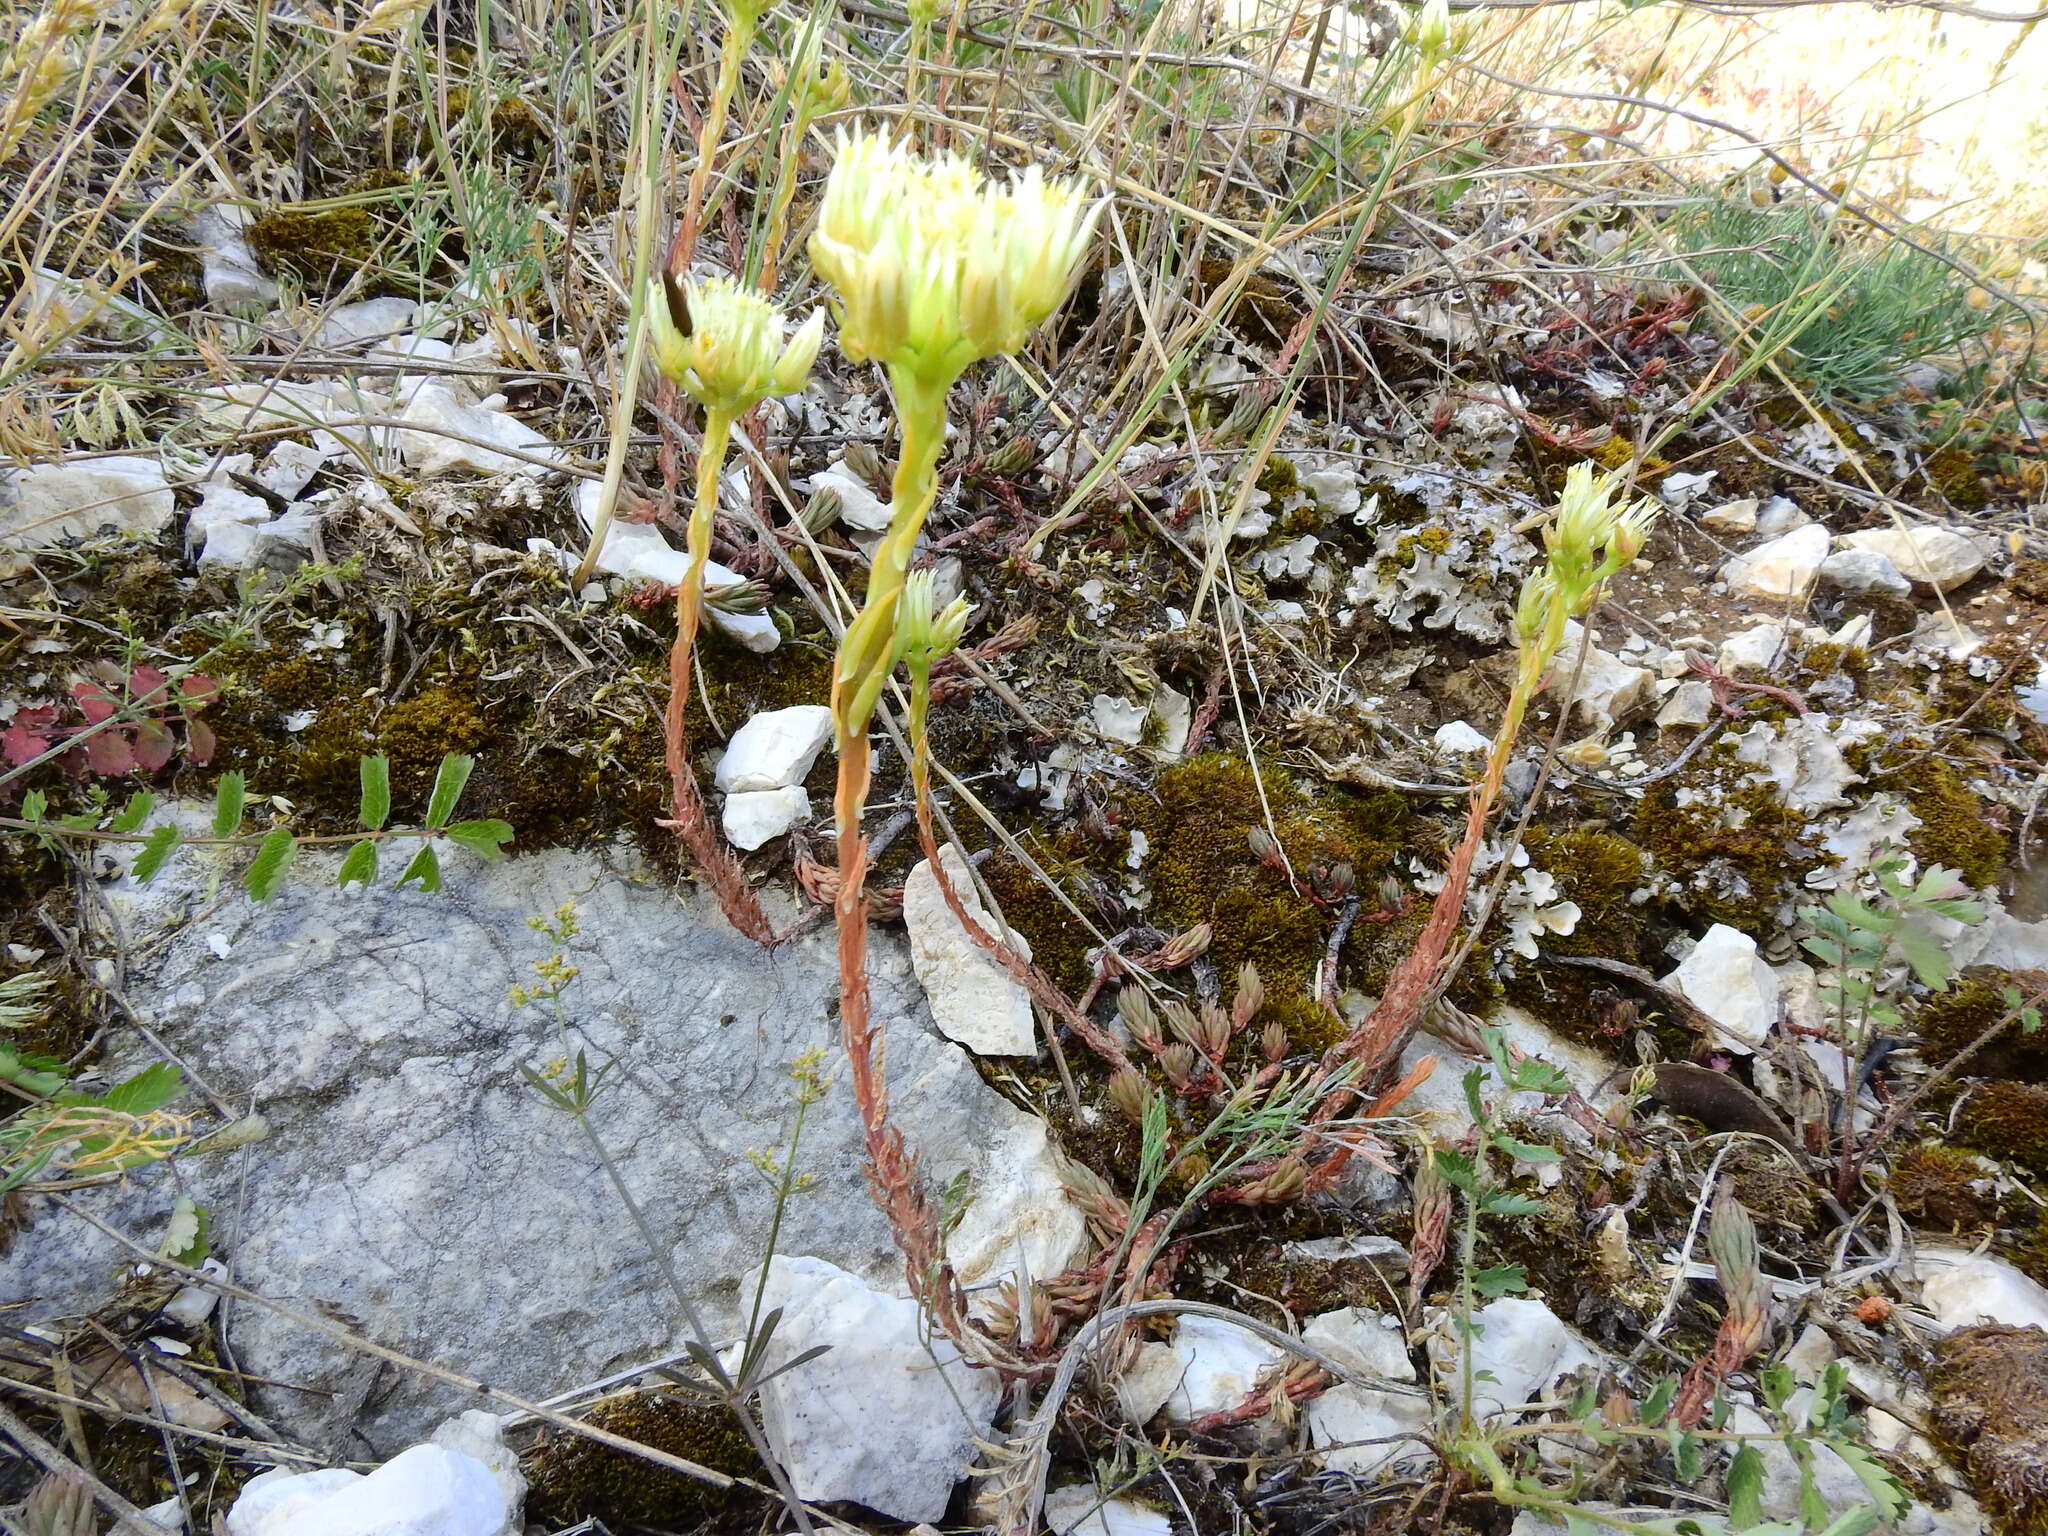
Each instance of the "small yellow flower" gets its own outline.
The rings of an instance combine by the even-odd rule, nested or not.
[[[1411,24],[1410,40],[1423,54],[1433,57],[1445,51],[1451,40],[1451,18],[1447,0],[1424,0]]]
[[[769,396],[793,393],[804,385],[823,341],[824,313],[818,309],[794,334],[784,338],[785,317],[781,308],[751,289],[726,278],[677,281],[666,274],[649,299],[656,362],[661,371],[706,408],[738,415]]]
[[[1554,522],[1545,534],[1551,568],[1573,613],[1582,612],[1596,587],[1638,556],[1658,512],[1655,504],[1646,498],[1620,509],[1612,506],[1613,476],[1596,474],[1591,464],[1582,462],[1569,470]]]
[[[875,361],[931,382],[948,383],[975,361],[1012,352],[1065,301],[1081,266],[1102,207],[1074,183],[1049,180],[1034,166],[1001,185],[988,182],[957,154],[928,160],[913,156],[884,134],[841,135],[810,250],[817,271],[839,293],[840,347],[854,361]]]

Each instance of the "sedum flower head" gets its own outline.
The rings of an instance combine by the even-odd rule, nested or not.
[[[1584,611],[1599,584],[1638,557],[1657,514],[1656,505],[1646,498],[1620,509],[1612,506],[1613,476],[1595,473],[1592,464],[1581,462],[1569,470],[1555,519],[1546,534],[1550,566],[1573,614]]]
[[[928,381],[949,382],[976,360],[1012,353],[1064,302],[1081,265],[1102,207],[1074,183],[1049,180],[1034,166],[1001,185],[987,181],[957,154],[927,159],[910,154],[883,134],[841,135],[810,250],[817,270],[838,293],[841,349],[855,361],[875,361]]]
[[[933,573],[929,569],[909,574],[898,607],[898,637],[902,655],[914,672],[927,672],[934,662],[955,650],[963,637],[971,609],[963,597],[956,596],[941,610],[936,605]]]
[[[805,384],[822,343],[824,315],[819,309],[791,336],[784,337],[785,318],[781,308],[750,288],[726,278],[679,281],[665,274],[649,302],[656,362],[661,371],[706,408],[738,415],[769,396],[793,393]]]
[[[1424,54],[1433,57],[1444,52],[1451,41],[1451,17],[1447,0],[1424,0],[1411,22],[1410,41]]]

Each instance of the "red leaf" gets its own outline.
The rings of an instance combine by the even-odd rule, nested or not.
[[[160,770],[170,761],[176,750],[175,738],[165,726],[153,720],[138,724],[135,728],[133,754],[135,762],[146,771],[153,772]]]
[[[132,670],[127,685],[131,700],[138,705],[163,703],[162,695],[168,682],[167,674],[151,665],[140,665]]]
[[[105,687],[98,683],[87,681],[74,685],[71,692],[88,724],[96,724],[112,716],[118,707],[118,702]]]
[[[9,766],[18,767],[32,761],[48,748],[49,743],[18,715],[16,719],[4,732],[0,732],[0,754]]]
[[[202,721],[188,714],[185,721],[187,745],[186,755],[193,764],[204,765],[212,761],[217,749],[216,736],[212,729]]]
[[[84,745],[91,772],[108,777],[124,775],[134,771],[136,764],[136,754],[133,746],[121,729],[100,731],[85,740]]]
[[[203,707],[217,699],[221,691],[221,685],[207,675],[194,673],[186,676],[181,683],[184,706],[188,713]]]

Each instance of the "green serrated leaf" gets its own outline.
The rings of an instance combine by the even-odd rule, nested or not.
[[[447,823],[474,768],[474,757],[452,753],[445,756],[440,764],[430,798],[424,826],[430,830],[440,830]]]
[[[1551,1164],[1561,1162],[1564,1154],[1550,1146],[1523,1141],[1503,1133],[1497,1132],[1490,1138],[1496,1147],[1517,1161],[1533,1164]]]
[[[478,819],[460,822],[448,827],[445,835],[459,846],[488,860],[497,860],[503,857],[502,845],[512,840],[515,830],[503,820]]]
[[[1679,1378],[1674,1375],[1667,1375],[1658,1381],[1644,1400],[1639,1411],[1640,1422],[1652,1428],[1659,1426],[1672,1407],[1680,1388]]]
[[[1522,1264],[1510,1263],[1476,1271],[1472,1277],[1473,1288],[1477,1293],[1490,1299],[1523,1292],[1527,1289],[1526,1273]]]
[[[179,842],[180,833],[176,823],[166,823],[152,830],[136,858],[132,871],[134,879],[143,884],[152,879],[160,871]]]
[[[240,830],[246,803],[246,782],[244,773],[237,771],[224,774],[218,782],[212,824],[212,835],[217,838],[231,838]]]
[[[48,810],[47,794],[40,790],[33,790],[24,794],[20,809],[21,819],[32,822],[41,822],[46,818]]]
[[[1926,930],[1915,925],[1905,925],[1892,936],[1894,944],[1921,984],[1934,991],[1946,990],[1952,975],[1952,963],[1947,945]]]
[[[1829,1445],[1853,1471],[1876,1507],[1875,1512],[1885,1519],[1897,1519],[1911,1503],[1911,1497],[1901,1483],[1881,1461],[1863,1445],[1845,1439],[1830,1438]]]
[[[1480,1211],[1488,1215],[1511,1216],[1532,1216],[1540,1213],[1544,1208],[1541,1201],[1532,1196],[1502,1192],[1492,1192],[1480,1197]]]
[[[433,892],[440,890],[441,880],[440,866],[433,845],[429,843],[422,846],[409,863],[397,882],[399,888],[416,879],[424,891]]]
[[[99,1107],[131,1115],[146,1115],[164,1107],[178,1098],[185,1090],[180,1068],[170,1063],[155,1063],[135,1074],[96,1098],[83,1101],[93,1103]]]
[[[359,822],[367,830],[382,830],[389,816],[391,800],[388,757],[380,756],[362,756],[359,766],[361,788]]]
[[[1674,1426],[1667,1429],[1667,1438],[1673,1455],[1674,1467],[1679,1483],[1687,1485],[1697,1483],[1704,1471],[1701,1443],[1695,1435]]]
[[[1739,1532],[1763,1522],[1762,1495],[1765,1477],[1765,1464],[1761,1452],[1746,1443],[1739,1449],[1731,1460],[1726,1476],[1726,1494],[1729,1502],[1731,1525]]]
[[[121,812],[111,821],[109,830],[118,834],[133,833],[146,822],[156,805],[156,797],[147,790],[138,790],[131,796]]]
[[[1867,1536],[1878,1524],[1881,1518],[1877,1509],[1867,1505],[1857,1505],[1845,1510],[1822,1529],[1821,1536]]]
[[[296,841],[289,827],[277,827],[265,836],[244,876],[244,887],[251,897],[261,903],[272,899],[281,889],[296,852]]]
[[[1455,1188],[1470,1193],[1477,1188],[1477,1177],[1472,1159],[1464,1154],[1443,1148],[1432,1148],[1432,1156],[1438,1173]]]
[[[336,886],[346,886],[353,881],[367,886],[375,883],[377,873],[376,845],[373,840],[365,839],[354,844],[347,853],[337,874]]]

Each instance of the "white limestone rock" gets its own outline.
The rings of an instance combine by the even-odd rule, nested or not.
[[[2048,1329],[2048,1290],[2005,1260],[1956,1247],[1921,1247],[1914,1256],[1914,1268],[1921,1280],[1922,1303],[1946,1331],[1986,1323]]]
[[[204,210],[192,220],[191,233],[201,259],[203,288],[209,303],[227,311],[255,312],[277,302],[279,286],[263,273],[241,232],[248,219],[248,211],[234,204],[217,204]]]
[[[1131,1424],[1142,1428],[1159,1414],[1179,1384],[1183,1371],[1182,1359],[1172,1347],[1162,1342],[1150,1341],[1139,1346],[1134,1361],[1114,1381],[1114,1391],[1120,1410]]]
[[[1759,502],[1757,498],[1749,497],[1723,503],[1701,514],[1699,520],[1701,526],[1712,532],[1725,537],[1736,537],[1750,534],[1756,530]]]
[[[448,384],[433,380],[419,385],[399,414],[410,425],[395,432],[396,449],[407,465],[423,476],[459,470],[488,475],[545,473],[550,463],[559,462],[562,452],[541,433],[508,413],[505,396],[491,395],[475,405],[464,402]]]
[[[1538,1399],[1568,1375],[1605,1363],[1603,1352],[1561,1321],[1541,1300],[1521,1297],[1501,1299],[1475,1311],[1473,1318],[1482,1330],[1476,1339],[1467,1341],[1445,1316],[1430,1347],[1439,1387],[1452,1394],[1462,1391],[1464,1345],[1470,1342],[1475,1408],[1488,1417],[1509,1414]]]
[[[1829,551],[1829,536],[1825,526],[1809,522],[1727,562],[1722,575],[1730,588],[1744,595],[1771,599],[1804,598],[1812,588]]]
[[[1796,529],[1812,524],[1814,520],[1806,514],[1788,497],[1777,495],[1766,500],[1757,512],[1756,535],[1766,539],[1776,539]]]
[[[399,296],[385,296],[337,306],[324,316],[315,335],[315,342],[320,347],[334,349],[350,347],[367,341],[394,338],[411,329],[421,308],[417,301]]]
[[[1303,1326],[1302,1341],[1348,1369],[1375,1380],[1413,1382],[1417,1377],[1398,1318],[1368,1308],[1351,1307],[1315,1315]]]
[[[259,541],[259,524],[224,520],[207,530],[198,557],[198,564],[226,567],[231,569],[253,570],[260,564]]]
[[[1396,1460],[1426,1452],[1426,1446],[1419,1437],[1429,1432],[1434,1416],[1426,1393],[1399,1393],[1343,1382],[1310,1401],[1306,1413],[1311,1445],[1319,1452],[1327,1469],[1366,1478]]]
[[[1421,1034],[1403,1050],[1399,1068],[1404,1075],[1418,1067],[1426,1056],[1437,1056],[1439,1065],[1402,1102],[1399,1113],[1442,1141],[1453,1141],[1470,1132],[1473,1122],[1461,1081],[1470,1064],[1483,1070],[1482,1094],[1498,1101],[1501,1113],[1533,1116],[1544,1104],[1544,1096],[1532,1092],[1504,1093],[1492,1062],[1466,1063],[1435,1040]],[[1504,1005],[1487,1018],[1488,1025],[1499,1029],[1513,1051],[1558,1066],[1581,1095],[1591,1099],[1614,1072],[1615,1063],[1598,1051],[1556,1033],[1538,1019],[1517,1008]]]
[[[962,1285],[971,1292],[970,1306],[978,1312],[1004,1279],[1043,1281],[1066,1271],[1086,1256],[1087,1220],[1069,1197],[1045,1122],[1032,1115],[1021,1118],[991,1146],[984,1176],[972,1186],[972,1200],[947,1239],[947,1254]]]
[[[1490,739],[1464,720],[1454,720],[1438,727],[1431,738],[1437,752],[1449,755],[1470,755],[1487,753],[1491,745]]]
[[[1822,584],[1854,595],[1881,593],[1903,596],[1912,592],[1912,584],[1887,555],[1873,549],[1850,548],[1834,551],[1821,565],[1818,578]]]
[[[1047,1527],[1055,1536],[1172,1536],[1173,1524],[1163,1512],[1120,1498],[1103,1498],[1091,1486],[1071,1485],[1047,1490],[1042,1510]]]
[[[904,882],[903,911],[914,967],[932,1008],[934,1022],[942,1033],[979,1055],[1035,1055],[1038,1047],[1030,994],[966,931],[947,903],[928,861],[921,860]],[[984,931],[1003,940],[1024,960],[1032,956],[1027,939],[993,919],[981,902],[959,852],[948,846],[940,850],[944,870],[965,911]]]
[[[1584,631],[1575,621],[1566,621],[1564,642],[1544,681],[1544,688],[1564,689],[1577,673],[1577,688],[1572,700],[1573,713],[1583,726],[1595,732],[1605,732],[1651,699],[1656,676],[1649,669],[1632,665],[1596,645],[1586,646],[1583,663],[1579,660]]]
[[[1714,708],[1710,686],[1704,681],[1688,680],[1679,683],[1669,694],[1655,717],[1655,723],[1659,728],[1704,726],[1713,718]]]
[[[1941,524],[1924,523],[1864,531],[1848,535],[1842,541],[1846,550],[1871,552],[1886,558],[1913,586],[1944,594],[1966,584],[1984,569],[1988,556],[1974,538]]]
[[[688,554],[669,545],[661,529],[650,523],[635,523],[613,518],[596,565],[605,572],[628,580],[653,582],[672,587],[682,584],[689,566]],[[757,655],[772,652],[780,644],[781,634],[768,613],[733,614],[707,604],[702,612],[724,633]],[[594,527],[601,489],[597,481],[582,481],[575,494],[578,516],[587,535]],[[736,572],[715,561],[706,560],[703,577],[706,589],[739,583],[743,578]]]
[[[1700,1008],[1720,1026],[1719,1044],[1745,1055],[1761,1047],[1777,1020],[1779,980],[1750,936],[1724,924],[1714,924],[1664,982]]]
[[[472,1457],[436,1444],[421,1444],[408,1449],[367,1476],[331,1469],[298,1475],[280,1470],[263,1474],[245,1486],[226,1518],[227,1536],[519,1536],[519,1499],[509,1499],[494,1470]]]
[[[63,540],[110,532],[151,538],[165,527],[175,511],[174,495],[157,459],[132,455],[114,455],[32,465],[11,474],[0,489],[0,540],[25,548],[41,548]]]
[[[823,705],[801,705],[755,714],[734,733],[714,772],[715,787],[727,793],[770,790],[798,784],[808,775],[821,751],[833,736],[831,709]]]
[[[1164,1407],[1170,1421],[1181,1424],[1239,1406],[1258,1387],[1260,1379],[1288,1357],[1285,1350],[1233,1322],[1189,1314],[1180,1318],[1170,1345],[1180,1366],[1180,1376]]]
[[[976,1442],[988,1436],[1001,1389],[995,1373],[971,1368],[943,1338],[934,1337],[914,1300],[885,1294],[823,1259],[777,1254],[768,1263],[763,1305],[784,1312],[763,1364],[773,1375],[760,1394],[763,1428],[801,1498],[851,1501],[906,1523],[942,1519],[956,1484],[980,1455]],[[820,1344],[828,1352],[789,1371],[780,1370],[789,1360]]]
[[[726,796],[722,809],[722,825],[727,840],[742,850],[753,851],[810,819],[813,810],[808,795],[800,785],[773,789],[734,793]]]
[[[1718,647],[1717,664],[1722,671],[1732,676],[1769,674],[1786,650],[1786,628],[1778,622],[1765,622],[1731,635]]]

